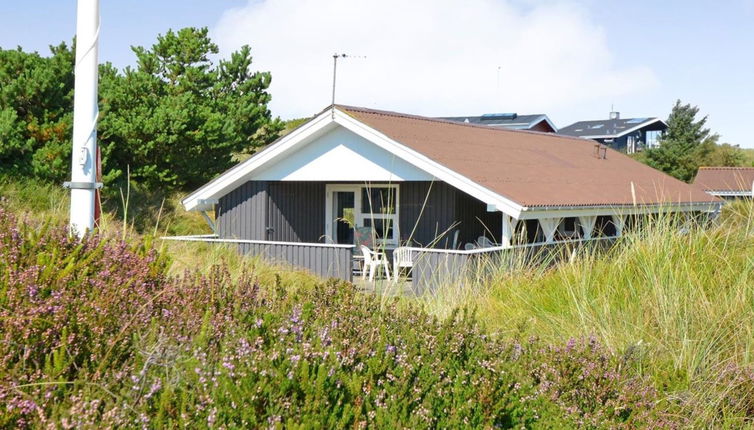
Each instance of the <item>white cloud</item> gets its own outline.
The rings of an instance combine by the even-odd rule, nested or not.
[[[337,102],[428,115],[475,114],[500,111],[535,112],[563,111],[578,104],[642,92],[657,85],[657,79],[649,67],[631,62],[617,62],[609,51],[604,28],[591,20],[581,7],[571,4],[547,2],[516,3],[502,0],[388,0],[372,1],[350,0],[253,0],[243,7],[226,11],[212,33],[225,55],[245,44],[251,45],[255,69],[272,71],[272,112],[284,118],[310,115],[330,104],[333,52],[367,57],[338,60]]]

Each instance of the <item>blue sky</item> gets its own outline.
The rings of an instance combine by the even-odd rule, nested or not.
[[[252,45],[256,66],[272,72],[273,113],[284,118],[312,115],[329,103],[332,52],[346,52],[367,57],[344,61],[339,70],[338,102],[429,115],[460,115],[493,112],[546,113],[561,127],[577,120],[606,118],[612,104],[624,116],[666,116],[676,98],[697,105],[710,117],[709,126],[727,142],[754,148],[750,125],[754,107],[754,0],[733,0],[717,2],[685,1],[636,1],[628,2],[585,0],[564,1],[534,0],[430,0],[363,2],[348,0],[324,0],[124,1],[102,0],[101,61],[110,61],[121,67],[134,63],[130,45],[151,45],[158,33],[187,26],[207,26],[224,55],[244,44]],[[0,47],[20,47],[46,54],[48,45],[71,40],[75,30],[75,0],[39,1],[9,2],[0,7]]]

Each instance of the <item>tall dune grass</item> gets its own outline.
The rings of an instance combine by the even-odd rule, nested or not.
[[[584,250],[573,259],[549,268],[518,263],[508,267],[498,267],[492,278],[474,274],[460,286],[446,286],[425,301],[427,309],[437,314],[445,314],[457,306],[475,306],[488,327],[504,336],[534,335],[555,342],[574,337],[594,335],[614,354],[635,357],[636,372],[651,377],[672,403],[691,408],[698,425],[741,425],[747,417],[754,418],[752,379],[747,369],[754,360],[754,219],[751,202],[742,201],[727,206],[718,224],[707,229],[696,226],[682,229],[669,217],[661,217],[642,232],[625,236],[609,251]]]
[[[40,213],[47,220],[57,223],[62,223],[68,220],[70,204],[69,194],[59,185],[28,179],[19,179],[7,176],[0,176],[0,201],[14,210],[16,214],[24,218],[39,218]]]
[[[209,273],[217,265],[226,267],[232,279],[238,279],[245,272],[253,272],[257,281],[268,285],[283,284],[291,288],[315,285],[316,277],[304,271],[295,269],[289,266],[273,265],[258,258],[240,255],[234,247],[215,244],[162,241],[156,240],[153,236],[209,233],[210,229],[198,213],[184,211],[180,206],[180,197],[176,195],[162,195],[144,190],[136,183],[127,190],[123,190],[123,199],[112,199],[103,201],[103,213],[100,220],[99,233],[107,237],[113,236],[131,241],[146,241],[159,247],[161,252],[168,257],[170,262],[166,273],[171,276],[182,276],[189,272]],[[21,179],[0,175],[0,205],[35,226],[68,224],[70,204],[70,191],[58,185],[31,179]]]
[[[249,272],[253,272],[255,280],[266,285],[282,284],[289,288],[311,287],[322,280],[304,270],[281,264],[273,264],[259,257],[240,254],[235,246],[216,243],[188,242],[170,241],[166,240],[160,244],[160,251],[171,257],[171,263],[167,273],[172,276],[180,276],[192,272],[208,273],[214,267],[220,266],[226,267],[232,279],[237,279]]]

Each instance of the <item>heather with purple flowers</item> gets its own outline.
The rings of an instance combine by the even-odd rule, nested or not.
[[[330,428],[376,427],[380,428],[541,427],[667,427],[671,421],[650,384],[625,372],[628,367],[592,339],[577,339],[562,346],[545,344],[539,341],[511,342],[487,335],[471,311],[457,310],[441,321],[413,305],[398,300],[388,303],[357,291],[352,284],[332,281],[288,289],[278,283],[260,284],[252,270],[232,277],[227,267],[218,266],[206,273],[189,272],[178,278],[165,276],[169,261],[144,242],[128,242],[96,234],[79,244],[61,227],[33,227],[18,221],[0,206],[0,405],[0,427],[139,427],[281,428],[299,425]],[[747,373],[730,375],[745,390],[750,379]]]

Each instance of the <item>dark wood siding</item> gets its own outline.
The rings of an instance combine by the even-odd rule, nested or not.
[[[216,211],[216,222],[218,235],[223,238],[301,242],[321,242],[324,234],[325,216],[325,184],[314,182],[283,182],[249,181],[219,199]]]
[[[410,241],[413,246],[429,246],[447,230],[453,226],[455,219],[455,212],[457,192],[453,188],[442,182],[408,182],[400,184],[400,193],[399,220],[401,236],[401,242],[406,243]],[[438,246],[445,247],[444,243],[452,239],[452,231],[439,240]]]
[[[231,238],[255,240],[266,240],[266,226],[268,191],[267,183],[259,181],[249,181],[219,199],[219,203],[216,207],[216,222],[217,234],[222,238]]]
[[[267,224],[270,229],[267,240],[295,242],[306,242],[315,243],[324,241],[325,229],[325,208],[326,202],[325,183],[317,182],[269,182],[269,198],[267,212]]]
[[[412,284],[414,293],[421,294],[429,291],[434,292],[441,286],[455,286],[469,276],[470,263],[475,256],[467,254],[432,252],[419,252],[413,258],[414,264],[411,272]]]
[[[459,243],[475,242],[480,236],[485,236],[494,243],[499,243],[502,231],[502,213],[498,211],[492,212],[487,212],[487,205],[467,194],[457,191],[458,195],[456,203],[456,213],[457,219],[460,223]]]
[[[494,242],[499,242],[502,230],[502,212],[487,212],[487,205],[467,194],[443,182],[405,182],[400,185],[400,221],[401,241],[407,243],[410,238],[413,246],[431,246],[441,248],[451,248],[455,231],[459,230],[458,247],[466,243],[475,241],[479,236],[486,236]]]
[[[324,242],[326,202],[326,186],[325,182],[249,181],[221,198],[216,209],[218,236],[225,238],[295,242]],[[487,212],[487,205],[443,182],[420,181],[400,183],[400,215],[399,224],[402,244],[428,247],[451,248],[455,231],[459,232],[458,248],[466,243],[475,241],[480,236],[486,236],[495,243],[499,242],[502,228],[502,214],[498,212]]]
[[[319,276],[326,278],[334,277],[348,281],[352,280],[352,256],[353,248],[347,247],[299,245],[282,243],[277,244],[269,243],[240,243],[239,248],[240,252],[244,254],[258,256],[270,262],[280,264],[287,264],[304,269]]]

